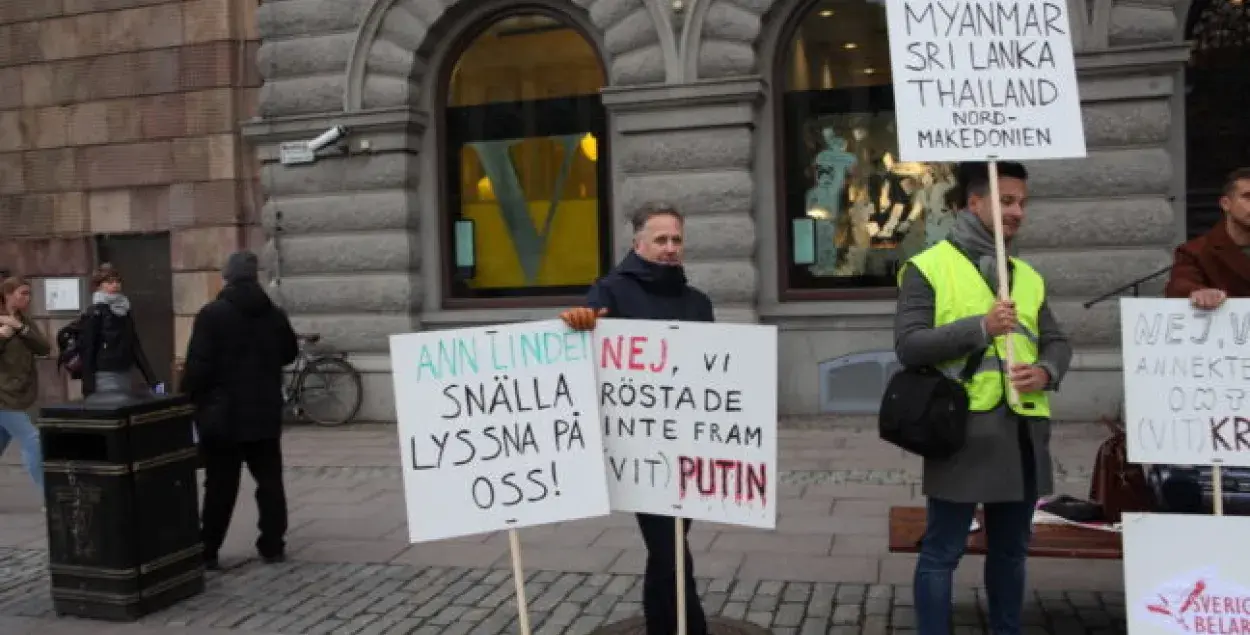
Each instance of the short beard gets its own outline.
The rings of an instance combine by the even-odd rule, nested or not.
[[[1250,233],[1250,221],[1243,221],[1238,219],[1230,213],[1228,213],[1227,217],[1230,222],[1235,225],[1243,231]]]

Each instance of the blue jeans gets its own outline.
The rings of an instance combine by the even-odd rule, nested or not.
[[[930,498],[927,505],[927,522],[914,579],[914,601],[919,635],[949,635],[951,631],[952,595],[953,574],[964,553],[976,507],[976,503],[957,503]],[[987,544],[987,554],[984,570],[984,582],[988,598],[990,630],[991,635],[1020,635],[1025,590],[1027,553],[1032,533],[1033,501],[984,504],[984,522]]]
[[[39,434],[26,412],[7,410],[0,410],[0,455],[6,449],[11,439],[16,439],[19,444],[24,465],[34,482],[42,493],[44,485],[42,465],[42,454]]]

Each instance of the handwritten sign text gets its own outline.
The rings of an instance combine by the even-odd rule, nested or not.
[[[607,457],[607,477],[614,509],[685,517],[768,528],[775,526],[776,496],[776,332],[774,327],[623,320],[601,320],[595,331],[599,405]]]
[[[1217,461],[1229,466],[1250,466],[1250,300],[1230,300],[1217,311],[1195,310],[1184,299],[1121,299],[1122,334],[1129,461],[1141,463],[1211,464]]]
[[[1067,6],[1062,0],[886,0],[890,48],[901,157],[909,161],[1020,160],[1086,156]]]
[[[391,339],[392,364],[411,540],[419,542],[608,514],[607,488],[602,466],[603,446],[599,430],[590,333],[571,332],[559,320],[480,328],[395,335]]]

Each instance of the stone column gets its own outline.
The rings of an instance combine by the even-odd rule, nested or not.
[[[627,252],[631,235],[626,225],[630,212],[648,201],[670,202],[686,216],[686,268],[692,283],[712,297],[718,321],[757,322],[756,230],[753,203],[755,185],[751,170],[756,106],[763,97],[764,84],[757,76],[686,84],[603,89],[603,99],[613,132],[612,157],[616,196],[614,202],[618,256]]]
[[[350,359],[364,375],[366,399],[357,418],[362,421],[393,421],[393,392],[389,370],[389,334],[419,330],[417,315],[422,299],[415,203],[416,148],[425,124],[423,117],[405,108],[343,115],[272,118],[245,126],[244,133],[258,145],[262,163],[262,182],[268,197],[261,217],[267,237],[265,265],[273,297],[288,311],[298,332],[319,332],[326,347],[351,354]],[[336,124],[349,128],[350,145],[324,149],[316,164],[280,165],[278,146],[283,141],[310,140]]]

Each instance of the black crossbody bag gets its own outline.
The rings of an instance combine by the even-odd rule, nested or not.
[[[969,416],[969,398],[963,385],[932,366],[906,367],[894,375],[887,384],[879,412],[879,434],[881,439],[914,454],[930,459],[947,459],[963,448],[966,438],[967,421]],[[969,357],[959,376],[961,381],[967,382],[975,375],[988,349],[986,347]]]

